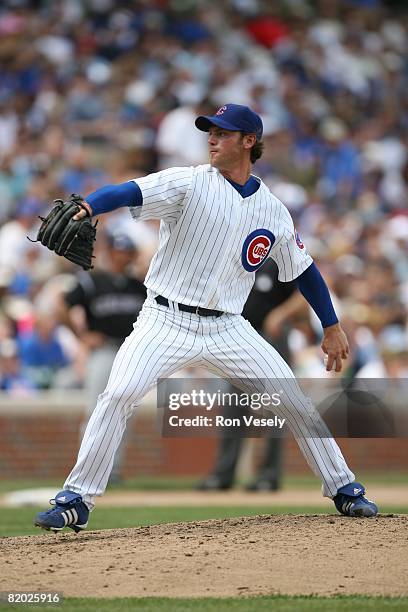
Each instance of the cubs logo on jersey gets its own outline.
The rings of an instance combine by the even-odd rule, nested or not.
[[[297,245],[300,249],[304,249],[304,245],[297,230],[295,228],[295,240]]]
[[[260,268],[269,254],[272,247],[275,241],[275,235],[267,229],[261,228],[251,232],[245,240],[242,249],[241,259],[244,269],[249,272],[254,272]]]

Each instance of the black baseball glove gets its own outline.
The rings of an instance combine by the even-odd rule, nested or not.
[[[94,242],[96,238],[96,228],[97,222],[93,225],[90,218],[90,211],[83,198],[77,194],[71,194],[68,200],[64,201],[60,199],[54,201],[55,205],[46,218],[40,217],[42,222],[36,239],[51,250],[87,270],[92,269],[92,265]],[[86,210],[87,216],[79,220],[73,220],[73,217],[82,209]]]

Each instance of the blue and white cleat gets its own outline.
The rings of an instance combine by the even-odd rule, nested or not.
[[[378,512],[378,508],[374,502],[368,500],[364,497],[365,489],[362,483],[354,482],[346,485],[340,488],[333,500],[337,509],[341,514],[352,517],[371,517],[376,516]]]
[[[51,499],[50,502],[54,507],[38,514],[35,519],[34,525],[46,530],[56,532],[60,531],[66,527],[73,529],[77,533],[87,528],[89,513],[87,506],[84,503],[80,494],[67,490],[63,490],[56,495],[55,499]]]

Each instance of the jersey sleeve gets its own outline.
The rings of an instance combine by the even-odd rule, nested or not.
[[[87,272],[80,272],[77,278],[77,282],[75,283],[74,287],[64,294],[64,299],[67,306],[71,307],[81,305],[79,306],[84,306],[88,303],[89,297],[94,293],[94,284],[91,275]]]
[[[141,191],[143,199],[142,205],[130,207],[131,214],[136,219],[146,220],[147,219],[158,219],[169,220],[177,218],[180,212],[188,190],[191,185],[194,167],[174,167],[136,179],[135,180]]]
[[[284,226],[283,234],[276,244],[276,248],[273,248],[270,256],[276,262],[279,271],[278,280],[282,282],[287,282],[292,281],[302,274],[313,262],[312,256],[310,256],[297,231],[294,227],[292,219],[286,208],[283,216]]]
[[[67,306],[71,307],[79,305],[83,306],[85,303],[85,293],[81,285],[78,282],[75,287],[68,292],[64,294],[64,299]]]

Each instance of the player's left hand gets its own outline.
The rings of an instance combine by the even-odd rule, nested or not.
[[[334,324],[334,325],[324,328],[324,335],[321,347],[324,353],[327,355],[326,370],[330,372],[333,368],[337,372],[341,372],[343,365],[343,360],[346,360],[349,354],[349,346],[347,338],[339,323]]]
[[[89,204],[84,201],[83,197],[77,194],[71,194],[67,200],[59,199],[54,201],[55,205],[46,218],[40,217],[42,222],[37,235],[37,241],[52,251],[87,270],[92,269],[94,242],[96,238],[96,224],[91,223],[92,210]]]

